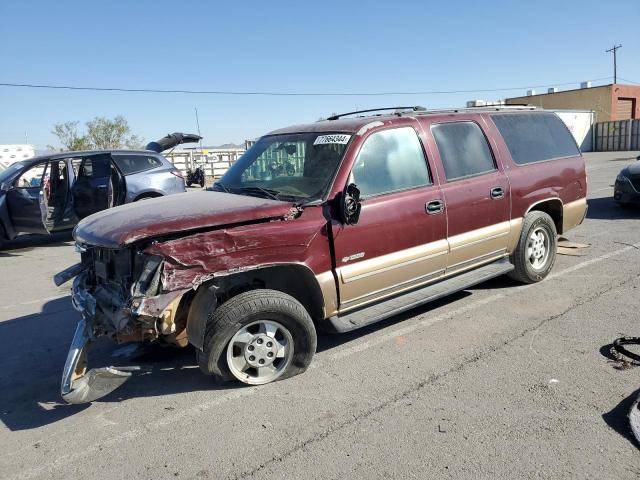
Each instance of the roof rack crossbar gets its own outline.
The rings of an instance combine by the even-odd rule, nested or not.
[[[426,108],[421,106],[402,106],[398,107],[390,107],[361,110],[344,113],[331,116],[326,119],[329,121],[336,120],[342,117],[347,116],[363,113],[367,113],[381,111],[397,110],[398,111],[404,110],[419,111],[426,111]]]

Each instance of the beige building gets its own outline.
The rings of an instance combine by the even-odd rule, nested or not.
[[[602,86],[581,88],[572,90],[558,91],[550,88],[548,93],[523,96],[506,99],[506,104],[524,104],[538,106],[547,109],[566,109],[593,110],[596,115],[595,122],[601,122],[606,121],[636,119],[640,118],[640,86],[616,84],[611,84]]]

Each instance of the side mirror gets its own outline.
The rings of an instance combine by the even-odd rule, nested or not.
[[[358,222],[361,210],[360,195],[360,191],[354,183],[351,183],[346,186],[342,194],[340,206],[340,212],[343,223],[350,225],[356,224]]]

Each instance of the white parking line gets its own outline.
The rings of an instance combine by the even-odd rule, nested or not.
[[[521,286],[514,287],[503,293],[497,293],[458,308],[443,313],[435,316],[429,316],[429,312],[423,314],[418,317],[427,317],[415,323],[397,328],[396,328],[385,334],[361,342],[356,345],[342,349],[330,355],[328,361],[323,363],[330,363],[334,361],[365,350],[389,341],[398,336],[406,335],[420,328],[427,327],[442,321],[470,311],[497,300],[510,296],[523,290],[536,286],[538,284],[530,284]],[[550,280],[561,277],[618,255],[640,248],[640,242],[635,244],[610,252],[567,268],[559,272],[550,274],[546,280]]]
[[[189,417],[195,417],[224,403],[257,393],[260,389],[269,387],[265,386],[250,387],[234,390],[202,404],[196,405],[180,410],[176,410],[143,426],[124,431],[112,437],[94,444],[85,446],[81,450],[64,455],[60,455],[53,461],[23,470],[16,478],[23,479],[29,479],[51,470],[71,464],[81,459],[118,444],[125,440],[131,440],[150,433]],[[391,340],[395,337],[410,333],[420,328],[427,327],[444,320],[522,291],[539,285],[531,284],[512,288],[506,293],[498,293],[436,316],[430,317],[428,312],[420,316],[425,318],[412,324],[393,329],[386,333],[379,335],[372,333],[368,336],[374,337],[350,347],[341,348],[336,346],[337,351],[320,360],[319,366],[328,365],[334,361],[362,351]],[[549,276],[546,280],[553,280],[611,258],[640,249],[640,242],[615,250],[567,268]],[[121,408],[127,408],[126,404]]]

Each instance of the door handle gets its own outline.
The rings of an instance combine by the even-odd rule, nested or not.
[[[499,199],[504,197],[504,191],[503,187],[495,187],[490,190],[490,195],[492,199]]]
[[[99,185],[95,188],[102,190],[107,189],[107,186],[105,185]]]
[[[444,204],[442,201],[438,200],[434,200],[427,203],[426,204],[426,213],[431,215],[436,214],[442,213],[444,210]]]

